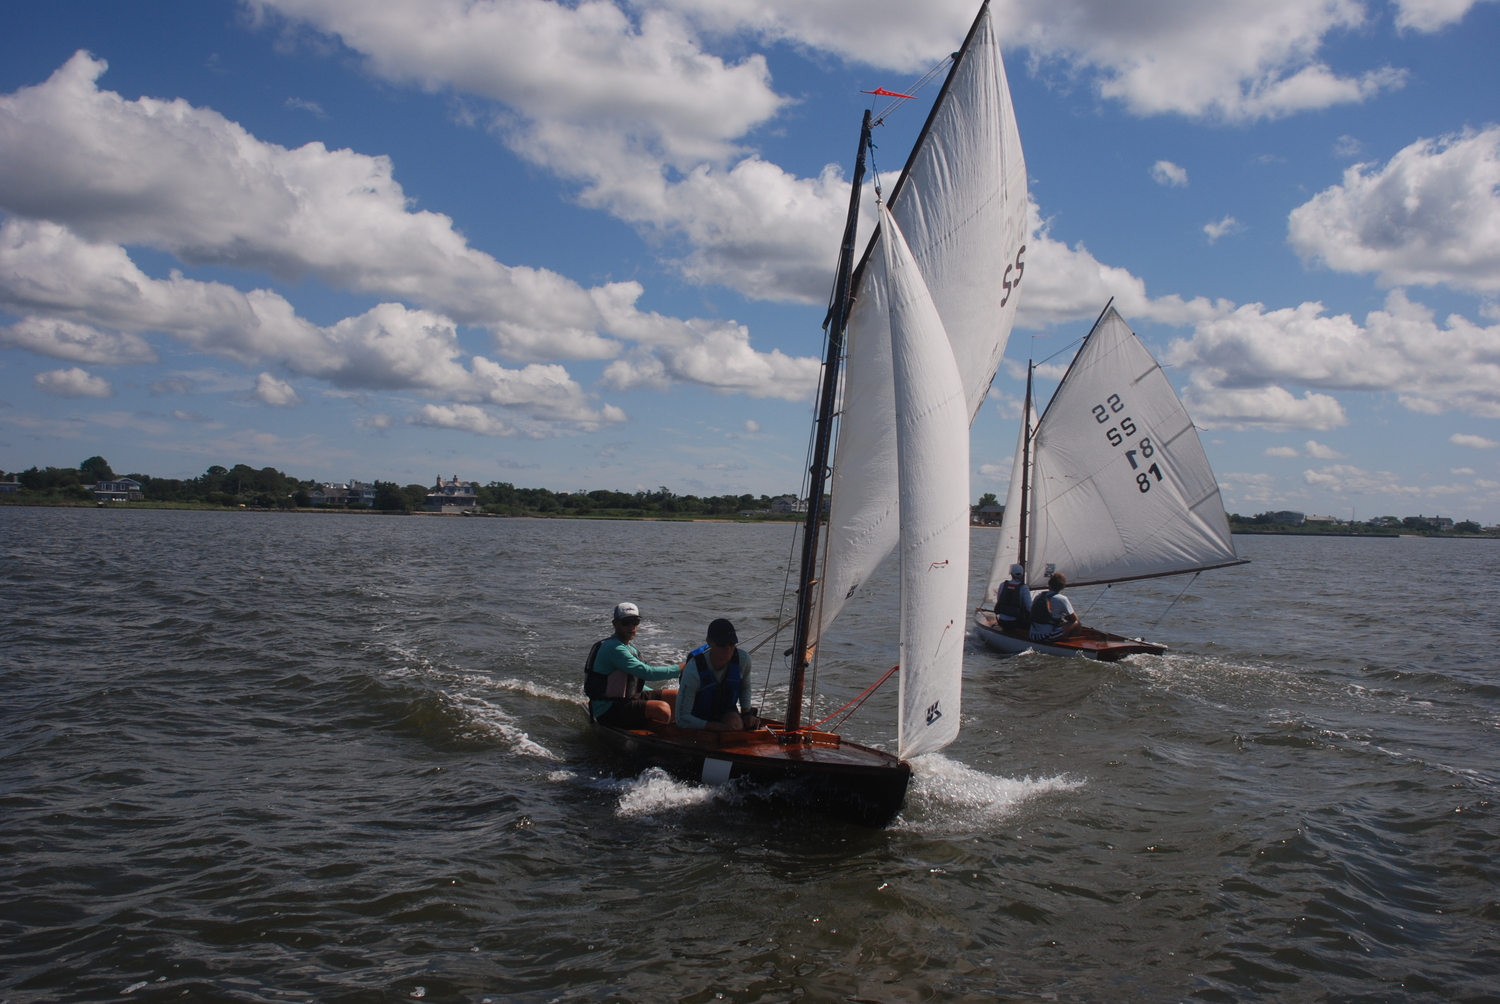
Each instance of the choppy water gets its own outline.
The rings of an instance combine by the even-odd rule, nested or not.
[[[1495,654],[1500,546],[1490,541],[1236,538],[1252,565],[1203,575],[1153,634],[1174,652],[1111,666],[1030,656],[1006,660],[970,646],[962,738],[943,754],[920,760],[907,811],[883,832],[812,817],[775,818],[723,791],[624,770],[593,741],[577,698],[577,664],[618,598],[636,599],[648,616],[642,647],[664,661],[694,642],[711,616],[730,615],[747,638],[772,625],[791,539],[787,526],[316,516],[0,508],[0,1000],[499,1001],[1500,1001],[1499,689]],[[895,661],[895,617],[877,582],[825,645],[821,705],[834,707]],[[1184,583],[1171,580],[1115,588],[1099,598],[1086,620],[1133,634],[1148,629]],[[893,742],[892,692],[878,694],[845,733],[883,745]],[[975,580],[986,574],[995,531],[974,531]]]

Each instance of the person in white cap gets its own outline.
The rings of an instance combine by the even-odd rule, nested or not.
[[[678,678],[682,666],[651,666],[642,660],[637,648],[631,643],[642,623],[639,608],[632,602],[621,602],[614,607],[612,619],[614,635],[595,644],[585,665],[585,693],[590,699],[590,714],[600,724],[630,729],[647,727],[648,723],[665,724],[673,722],[677,689],[647,689],[645,683]]]
[[[995,610],[998,626],[1003,630],[1028,630],[1030,625],[1029,615],[1033,602],[1029,587],[1024,580],[1025,572],[1024,565],[1017,563],[1010,566],[1010,579],[1002,583],[997,594]]]

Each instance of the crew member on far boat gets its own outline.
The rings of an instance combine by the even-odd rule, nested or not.
[[[637,604],[622,601],[614,608],[612,622],[616,633],[596,644],[585,670],[585,693],[590,699],[590,713],[599,724],[629,729],[648,727],[648,723],[667,724],[673,720],[677,695],[676,689],[646,689],[644,683],[669,679],[679,675],[681,666],[651,666],[641,660],[638,649],[631,643],[640,626],[641,618]]]
[[[1010,566],[1010,579],[1002,583],[997,592],[995,611],[998,627],[1002,630],[1028,630],[1030,623],[1030,611],[1034,601],[1028,584],[1024,581],[1025,571],[1024,565],[1017,563]]]
[[[1048,590],[1038,595],[1031,605],[1030,618],[1030,640],[1038,642],[1057,641],[1078,633],[1082,627],[1070,601],[1061,594],[1066,585],[1066,576],[1060,572],[1055,572],[1048,579]]]
[[[719,731],[755,730],[760,725],[752,705],[753,697],[749,654],[737,649],[737,634],[730,620],[719,618],[710,623],[706,635],[706,644],[690,653],[683,669],[677,705],[676,722],[680,728]]]

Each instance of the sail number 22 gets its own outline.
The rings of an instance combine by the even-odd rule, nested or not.
[[[1141,471],[1142,462],[1147,461],[1154,456],[1156,449],[1149,437],[1143,437],[1137,445],[1137,449],[1126,450],[1125,455],[1133,470],[1138,471],[1135,479],[1140,493],[1150,491],[1153,475],[1156,482],[1163,481],[1163,476],[1158,464],[1154,462]],[[1104,432],[1111,445],[1118,447],[1124,443],[1127,436],[1134,437],[1138,430],[1130,416],[1125,416]],[[1111,394],[1106,400],[1106,404],[1095,405],[1091,411],[1097,423],[1106,424],[1114,414],[1123,411],[1124,405],[1119,394]]]

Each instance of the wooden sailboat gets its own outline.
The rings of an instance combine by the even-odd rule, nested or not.
[[[1159,364],[1111,304],[1104,310],[1080,348],[1039,420],[1033,408],[1030,371],[1007,503],[984,604],[975,613],[976,634],[989,646],[1008,655],[1028,651],[1112,661],[1134,654],[1161,654],[1166,646],[1091,629],[1057,642],[1032,642],[1024,630],[1001,631],[991,606],[1013,563],[1023,565],[1032,590],[1042,589],[1053,571],[1063,571],[1072,587],[1184,574],[1244,563],[1237,555],[1216,481],[1195,427]]]
[[[619,750],[649,758],[684,777],[708,781],[797,782],[776,787],[787,795],[879,825],[900,812],[911,773],[909,758],[944,747],[957,735],[968,574],[968,427],[988,391],[1013,322],[1024,265],[1027,213],[1026,173],[999,45],[986,0],[958,52],[898,182],[879,208],[879,225],[861,257],[855,258],[855,235],[873,117],[864,115],[844,238],[825,327],[826,351],[811,454],[807,519],[803,525],[786,716],[755,733],[689,733],[673,727],[627,730],[595,725],[602,739]],[[806,679],[822,633],[875,569],[899,545],[902,565],[899,749],[894,753],[863,746],[804,722]],[[821,520],[831,488],[826,529]]]

